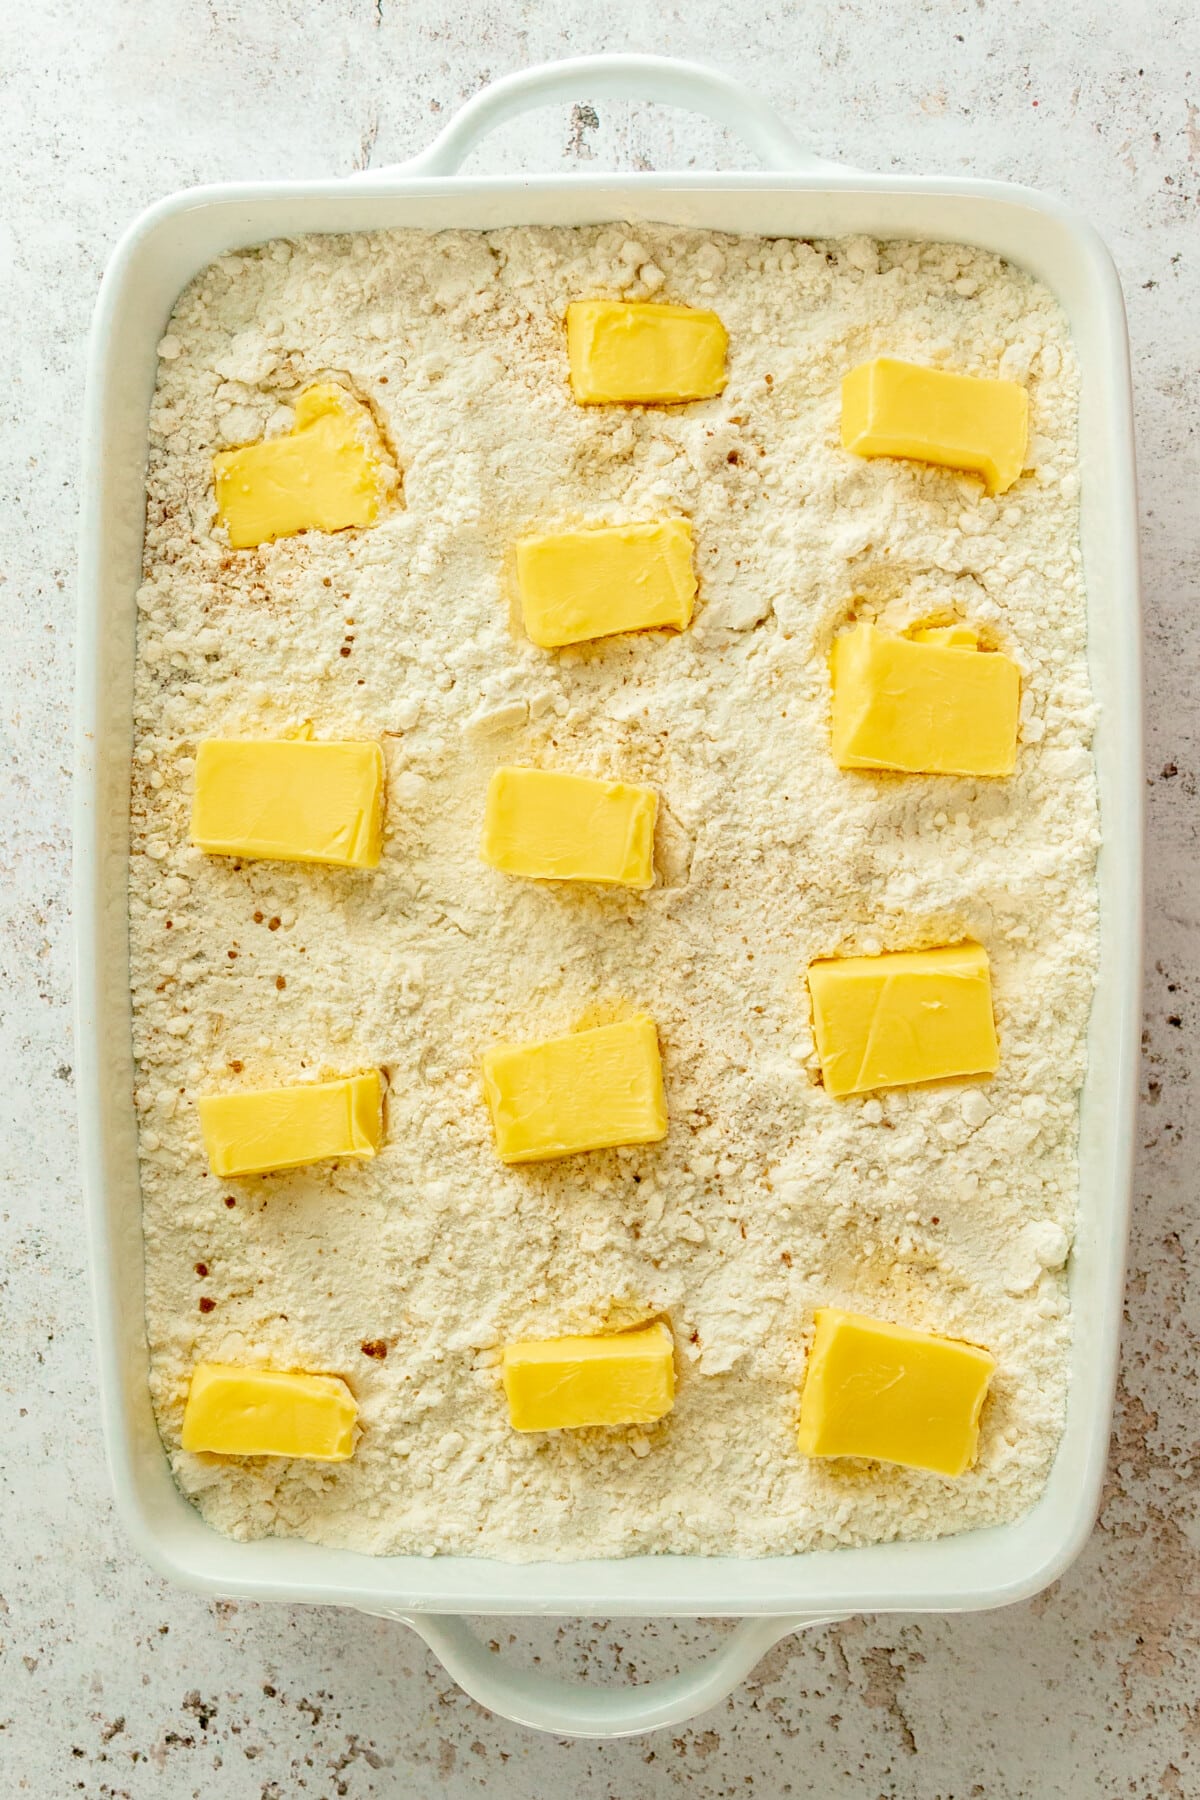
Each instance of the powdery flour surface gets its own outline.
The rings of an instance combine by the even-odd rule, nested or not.
[[[1064,1273],[1076,1208],[1076,1113],[1097,941],[1095,796],[1077,512],[1076,371],[1064,319],[1046,291],[1006,263],[962,247],[737,239],[644,226],[305,239],[223,258],[184,292],[164,340],[151,428],[146,576],[140,602],[131,885],[133,981],[154,1403],[180,1485],[213,1525],[240,1538],[276,1532],[376,1552],[475,1552],[517,1559],[679,1551],[752,1555],[947,1532],[1014,1518],[1038,1496],[1062,1425],[1070,1328]],[[827,658],[832,635],[854,613],[900,627],[924,617],[966,617],[1024,668],[1022,745],[1012,781],[842,774],[829,756]],[[974,1471],[957,1481],[872,1464],[802,1460],[793,1442],[805,1346],[819,1304],[841,1305],[987,1344],[999,1362]],[[803,974],[812,957],[933,945],[970,935],[990,951],[1002,1061],[995,1079],[835,1102],[818,1082]],[[385,861],[374,874],[206,858],[187,844],[194,750],[204,736],[309,731],[318,737],[382,737],[388,773]],[[493,1149],[478,1067],[489,1042],[545,1036],[638,1009],[658,1022],[672,1128],[663,1144],[505,1170]],[[299,391],[329,377],[371,401],[403,468],[403,500],[373,529],[231,553],[213,532],[212,450],[287,427]],[[522,531],[679,513],[694,520],[701,594],[693,627],[546,654],[513,628],[510,545]],[[883,352],[1026,382],[1033,406],[1029,469],[1007,496],[945,471],[851,458],[838,448],[839,378],[858,361]],[[487,779],[498,762],[523,762],[653,785],[661,795],[657,885],[645,894],[523,883],[488,869],[477,855]],[[621,1326],[663,1311],[676,1331],[680,1385],[675,1410],[654,1428],[522,1435],[510,1431],[496,1367],[504,1340]],[[566,386],[562,314],[569,298],[605,294],[715,305],[730,330],[730,383],[721,399],[676,410],[579,409]],[[376,1063],[388,1072],[387,1146],[377,1161],[220,1184],[205,1170],[196,1095],[340,1074]],[[201,1356],[337,1372],[358,1395],[363,1437],[351,1463],[226,1462],[177,1450],[187,1378]]]

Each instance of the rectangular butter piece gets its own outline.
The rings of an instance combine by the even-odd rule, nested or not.
[[[927,628],[908,637],[888,634],[870,623],[862,623],[834,638],[831,657],[833,754],[839,768],[995,777],[1011,774],[1015,766],[1020,702],[1020,670],[1007,655],[978,649],[978,639],[964,627]]]
[[[998,1049],[993,1018],[988,957],[982,946],[970,942],[935,949],[814,961],[808,969],[815,1037],[826,1089],[836,1097],[877,1089],[950,1078],[994,1073],[998,1063]]]
[[[207,853],[255,859],[306,861],[346,867],[375,868],[381,859],[383,759],[377,743],[210,739],[201,743],[196,756],[191,840]]]
[[[193,1371],[183,1422],[181,1442],[183,1450],[233,1456],[297,1457],[325,1461],[344,1461],[353,1455],[357,1404],[347,1384],[338,1377],[279,1371],[238,1365],[200,1362]]]
[[[881,356],[856,368],[842,380],[842,447],[862,457],[899,456],[981,474],[990,493],[1004,493],[1016,483],[1023,469],[1028,437],[1028,397],[1022,385],[1005,380],[976,378]]]
[[[968,1343],[836,1309],[819,1309],[802,1395],[798,1440],[800,1452],[813,1457],[864,1457],[958,1477],[976,1458],[981,1412],[996,1362],[988,1352]]]
[[[311,529],[331,532],[373,524],[398,478],[369,409],[336,384],[321,384],[307,389],[296,403],[293,427],[288,433],[214,455],[213,470],[218,523],[226,527],[232,549],[244,549]]]
[[[655,628],[685,629],[691,620],[697,584],[693,566],[693,542],[690,522],[682,517],[669,520],[585,529],[545,536],[532,535],[519,540],[516,547],[517,578],[526,632],[538,647],[553,648],[624,632]]]
[[[566,316],[570,377],[575,400],[581,404],[646,403],[680,403],[719,395],[726,383],[727,332],[716,313],[677,305],[590,300],[570,303]]]
[[[646,1424],[664,1417],[674,1404],[674,1343],[667,1324],[657,1322],[646,1327],[615,1334],[571,1337],[511,1343],[503,1351],[502,1374],[512,1428],[521,1431],[539,1431],[596,1426]]]
[[[666,1135],[668,1124],[656,1028],[647,1016],[638,1017],[532,1044],[494,1046],[483,1056],[484,1085],[500,1157],[509,1164],[524,1163],[615,1146],[657,1141]]]
[[[978,650],[980,646],[979,635],[968,625],[961,622],[945,625],[926,625],[912,628],[901,634],[909,641]]]
[[[201,1096],[197,1102],[205,1147],[213,1173],[221,1177],[235,1177],[290,1169],[329,1159],[372,1159],[382,1143],[382,1087],[377,1069],[343,1079],[271,1089]]]
[[[549,880],[573,880],[647,888],[654,882],[653,847],[658,795],[651,789],[530,768],[500,767],[492,776],[487,795],[482,853],[487,862],[506,873]]]

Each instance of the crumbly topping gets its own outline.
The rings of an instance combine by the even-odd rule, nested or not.
[[[666,1551],[753,1555],[953,1532],[1018,1516],[1041,1491],[1063,1420],[1070,1326],[1064,1271],[1075,1218],[1077,1105],[1097,944],[1097,815],[1077,512],[1076,368],[1064,317],[1048,293],[1015,267],[963,246],[758,240],[642,226],[307,238],[222,257],[183,293],[164,339],[151,430],[144,588],[140,594],[131,878],[132,968],[154,1405],[181,1486],[213,1525],[242,1539],[276,1532],[369,1551],[571,1557]],[[967,618],[1023,667],[1022,741],[1015,778],[996,782],[840,773],[828,752],[828,646],[854,614],[900,628],[926,616]],[[985,1343],[999,1361],[976,1469],[960,1479],[798,1455],[794,1434],[806,1339],[816,1305],[840,1305]],[[990,951],[1002,1061],[996,1079],[834,1102],[819,1085],[803,972],[812,957],[932,945],[969,935]],[[187,844],[193,754],[202,737],[305,730],[319,737],[382,736],[389,780],[384,863],[372,873],[206,858]],[[497,1160],[481,1095],[480,1055],[491,1041],[542,1036],[645,1009],[660,1031],[672,1125],[664,1144],[506,1170]],[[299,392],[327,378],[369,401],[403,472],[403,493],[375,528],[231,553],[213,529],[212,450],[286,428]],[[693,627],[545,654],[514,629],[509,552],[522,531],[679,513],[695,525],[701,594]],[[1033,406],[1030,469],[1003,497],[943,470],[849,457],[838,447],[839,379],[856,362],[883,352],[1026,382]],[[657,885],[646,894],[523,883],[485,867],[477,852],[488,775],[505,761],[653,784],[661,795]],[[617,1327],[663,1311],[675,1327],[680,1377],[676,1409],[656,1427],[523,1436],[509,1430],[496,1364],[505,1339]],[[561,316],[571,297],[608,294],[715,305],[731,332],[730,382],[721,399],[677,409],[581,409],[567,386]],[[388,1144],[377,1161],[220,1184],[206,1169],[195,1114],[198,1093],[346,1073],[376,1063],[388,1073]],[[187,1378],[198,1357],[258,1360],[344,1375],[360,1401],[363,1438],[350,1464],[228,1463],[177,1449]]]

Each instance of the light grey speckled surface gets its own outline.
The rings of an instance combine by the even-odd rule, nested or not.
[[[1200,241],[1200,43],[1192,0],[894,0],[773,0],[662,7],[657,30],[646,5],[498,0],[61,0],[46,9],[0,0],[1,134],[10,188],[0,219],[0,598],[4,619],[0,1003],[4,1088],[0,1370],[0,1771],[9,1794],[107,1796],[497,1796],[822,1795],[948,1800],[1200,1794],[1195,1382],[1200,1304],[1187,1285],[1197,1243],[1197,1107],[1188,1075],[1200,1017],[1196,683],[1200,659],[1200,459],[1196,427]],[[77,429],[86,329],[102,265],[123,223],[157,195],[201,179],[339,173],[409,155],[485,79],[544,58],[614,47],[720,57],[828,154],[864,166],[998,175],[1054,190],[1093,217],[1115,252],[1128,297],[1135,354],[1147,605],[1149,918],[1143,1101],[1123,1371],[1108,1489],[1092,1544],[1062,1583],[1027,1606],[954,1620],[857,1620],[778,1647],[734,1699],[680,1732],[610,1746],[545,1740],[491,1718],[463,1696],[404,1628],[349,1614],[207,1603],[170,1590],[135,1561],[112,1515],[97,1426],[76,1166],[71,1030],[68,805]],[[733,165],[737,154],[718,132],[646,109],[602,104],[538,116],[494,140],[508,167]],[[562,1673],[619,1681],[674,1669],[724,1628],[605,1621],[483,1628]]]

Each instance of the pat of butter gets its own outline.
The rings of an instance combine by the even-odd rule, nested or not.
[[[975,1461],[981,1412],[995,1365],[992,1355],[974,1345],[837,1309],[818,1309],[801,1402],[798,1442],[802,1454],[815,1457],[863,1457],[958,1477]]]
[[[993,1016],[988,957],[982,946],[970,942],[928,950],[814,961],[808,968],[815,1037],[826,1089],[835,1097],[941,1079],[994,1073],[999,1061]]]
[[[486,861],[506,873],[549,880],[573,880],[647,888],[653,884],[653,844],[658,795],[651,789],[530,768],[500,767],[492,776],[487,795],[482,853]]]
[[[357,1405],[348,1385],[338,1377],[279,1371],[237,1365],[202,1362],[193,1371],[182,1427],[182,1449],[233,1456],[297,1457],[326,1461],[346,1460],[353,1455]]]
[[[503,1351],[502,1374],[512,1428],[522,1431],[652,1423],[666,1415],[673,1405],[675,1383],[673,1341],[668,1325],[658,1322],[646,1327],[610,1335],[576,1336],[508,1344]]]
[[[307,389],[297,401],[292,431],[212,457],[218,522],[226,526],[231,547],[238,550],[312,529],[330,532],[373,524],[397,479],[395,468],[382,443],[370,410],[336,384],[322,384]]]
[[[532,535],[519,540],[516,547],[517,578],[526,632],[535,645],[553,648],[624,632],[655,628],[684,629],[691,620],[697,584],[693,566],[693,541],[690,523],[684,518],[586,529],[551,535]]]
[[[1016,663],[1002,653],[979,650],[977,637],[964,626],[926,628],[906,637],[892,635],[864,622],[834,638],[831,657],[833,755],[842,769],[879,769],[920,773],[990,776],[1010,775],[1015,767],[1020,701],[1020,672]]]
[[[638,1017],[532,1044],[493,1046],[484,1056],[484,1085],[500,1156],[506,1163],[524,1163],[608,1147],[657,1141],[666,1135],[668,1124],[656,1028],[647,1016]]]
[[[376,743],[208,739],[200,744],[196,758],[191,840],[209,854],[373,868],[379,864],[382,841],[383,758]]]
[[[905,637],[913,642],[938,644],[944,646],[977,650],[980,641],[977,633],[969,626],[961,622],[948,625],[913,627],[904,633]]]
[[[1004,493],[1017,481],[1024,465],[1028,432],[1028,396],[1018,383],[997,379],[982,379],[883,357],[859,366],[842,380],[842,447],[864,457],[905,457],[981,474],[990,493]]]
[[[382,1142],[382,1091],[378,1071],[372,1071],[329,1082],[199,1097],[198,1104],[202,1134],[213,1173],[223,1178],[291,1169],[330,1159],[368,1159],[374,1157]]]
[[[594,300],[571,303],[567,309],[567,335],[571,385],[578,404],[641,403],[677,403],[712,397],[725,389],[728,334],[715,312],[675,305]]]

